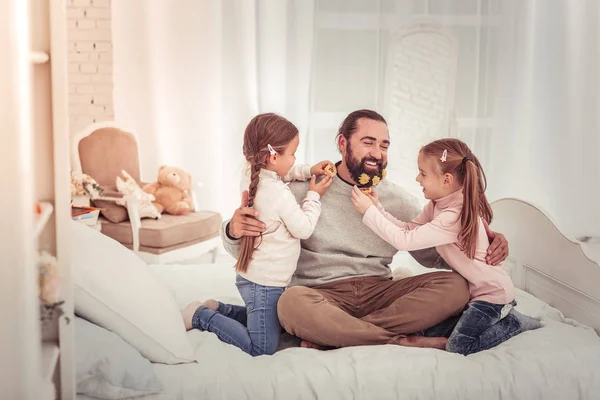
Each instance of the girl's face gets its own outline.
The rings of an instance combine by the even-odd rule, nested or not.
[[[452,182],[448,182],[447,174],[442,174],[436,160],[432,157],[425,156],[421,153],[418,154],[418,164],[419,172],[415,180],[422,186],[425,198],[431,200],[436,200],[444,197],[452,193],[451,186]]]
[[[295,153],[299,145],[299,135],[296,135],[290,142],[282,153],[278,153],[274,156],[270,156],[269,160],[270,160],[268,168],[269,169],[277,173],[281,177],[283,177],[288,174],[288,173],[294,164],[296,160]]]

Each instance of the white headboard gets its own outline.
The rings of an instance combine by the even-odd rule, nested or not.
[[[530,204],[520,200],[507,198],[492,202],[494,217],[490,228],[505,235],[509,242],[510,254],[504,264],[510,269],[512,278],[515,285],[563,312],[565,316],[592,327],[600,334],[600,265],[586,256],[579,243],[566,238],[543,212]]]

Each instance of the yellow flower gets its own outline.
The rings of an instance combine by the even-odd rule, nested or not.
[[[384,179],[386,177],[387,173],[388,172],[384,169],[382,172],[382,173],[381,179]]]
[[[373,186],[378,185],[376,184],[380,183],[380,180],[382,180],[378,177],[380,176],[374,176],[372,179],[372,184]]]
[[[370,176],[364,173],[360,175],[358,180],[361,185],[365,185],[366,184],[370,181]]]

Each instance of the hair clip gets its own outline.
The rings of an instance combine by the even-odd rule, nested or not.
[[[276,152],[270,144],[267,145],[270,155],[273,156],[275,156],[277,152]]]
[[[446,149],[443,152],[443,153],[440,159],[442,163],[443,162],[446,162],[447,157],[447,153],[448,153]]]

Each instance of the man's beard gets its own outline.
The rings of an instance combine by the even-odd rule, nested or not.
[[[363,173],[370,177],[368,184],[358,186],[371,186],[372,178],[378,176],[381,180],[383,172],[387,165],[383,160],[378,160],[368,156],[360,160],[354,157],[353,154],[349,141],[347,144],[345,162],[351,176],[355,182],[359,183],[359,178]],[[366,162],[371,162],[376,163],[376,169],[374,168],[367,169]]]

